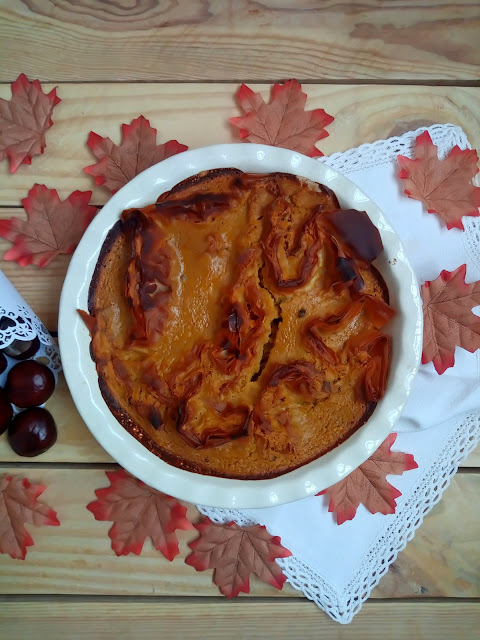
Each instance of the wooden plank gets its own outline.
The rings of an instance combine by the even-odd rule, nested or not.
[[[158,130],[158,141],[176,139],[192,148],[219,143],[241,141],[228,123],[228,118],[240,114],[234,98],[239,84],[210,84],[64,84],[57,89],[62,101],[56,108],[53,117],[54,125],[47,133],[47,146],[43,156],[34,158],[31,166],[23,166],[11,176],[6,160],[0,164],[0,207],[17,207],[36,181],[57,189],[62,199],[74,190],[93,190],[93,202],[100,205],[108,199],[109,193],[104,187],[95,187],[93,179],[82,170],[96,160],[85,145],[90,130],[120,142],[120,125],[143,113]],[[394,88],[379,85],[367,86],[310,85],[306,87],[308,94],[307,109],[322,107],[336,119],[328,128],[330,135],[318,144],[325,154],[341,151],[435,122],[449,122],[462,126],[473,146],[480,146],[480,88],[398,86]],[[11,93],[9,85],[0,85],[0,96],[9,100]],[[250,85],[268,98],[270,85]],[[46,84],[45,91],[55,86]]]
[[[63,638],[67,632],[69,640],[78,640],[90,637],[100,640],[125,640],[161,636],[162,640],[190,638],[233,640],[262,640],[272,638],[289,640],[296,638],[322,640],[351,640],[355,639],[384,640],[386,628],[395,640],[452,640],[470,640],[474,629],[480,624],[480,603],[462,602],[385,603],[367,602],[349,627],[336,624],[312,603],[305,600],[280,602],[236,601],[221,600],[214,602],[164,600],[135,602],[119,600],[80,602],[74,599],[66,602],[51,601],[47,602],[24,598],[7,603],[0,607],[0,622],[3,640],[36,640],[40,638]]]
[[[36,545],[29,550],[25,561],[14,560],[4,555],[0,556],[0,594],[73,594],[165,596],[169,595],[188,596],[220,596],[218,589],[212,583],[212,572],[198,572],[184,563],[183,559],[189,552],[188,542],[196,537],[196,531],[178,531],[181,555],[172,562],[167,560],[147,542],[140,556],[131,555],[117,558],[112,550],[108,532],[112,523],[95,521],[93,515],[86,510],[86,505],[95,499],[95,489],[109,485],[103,469],[39,469],[32,466],[22,465],[20,469],[1,469],[0,476],[9,473],[21,474],[32,481],[46,483],[47,489],[41,498],[57,511],[61,526],[35,528],[30,531]],[[251,594],[259,596],[277,596],[277,589],[253,579]],[[287,585],[280,594],[302,596]],[[189,505],[189,517],[193,519],[200,516],[194,506]]]
[[[53,395],[48,401],[46,405],[54,417],[58,428],[58,440],[54,447],[40,456],[29,461],[35,463],[48,463],[52,462],[63,463],[112,463],[112,459],[106,451],[100,446],[92,435],[80,416],[74,404],[63,375],[60,375],[59,382]],[[25,461],[15,454],[8,444],[7,438],[3,436],[0,440],[0,463],[17,462]],[[480,467],[480,444],[462,464],[462,467]]]
[[[430,0],[380,3],[374,0],[314,2],[310,0],[293,3],[276,0],[226,2],[197,0],[179,3],[59,3],[48,0],[10,1],[0,3],[0,58],[2,62],[1,79],[10,81],[23,71],[33,77],[57,81],[75,79],[89,81],[134,80],[215,80],[288,78],[296,76],[305,79],[400,79],[477,80],[480,61],[478,42],[480,11],[477,0],[464,0],[461,4]]]
[[[115,557],[107,533],[111,525],[107,522],[97,522],[85,508],[94,498],[94,490],[109,485],[104,473],[101,469],[43,469],[34,465],[24,465],[19,469],[4,467],[1,472],[22,474],[32,481],[45,483],[48,487],[41,498],[55,509],[61,522],[61,527],[28,527],[36,544],[29,549],[26,560],[22,562],[3,555],[0,562],[0,594],[58,594],[170,596],[220,596],[219,591],[212,583],[212,571],[196,572],[182,561],[189,551],[187,543],[196,536],[196,532],[179,532],[180,554],[171,564],[148,543],[140,556]],[[480,474],[456,475],[441,502],[426,519],[413,540],[399,556],[392,569],[373,592],[373,598],[436,597],[480,597],[480,512],[472,508],[480,490]],[[256,596],[279,597],[302,595],[287,585],[281,593],[253,578],[251,594]],[[192,518],[199,516],[194,507],[188,506]]]
[[[391,566],[388,572],[373,592],[373,596],[392,597],[411,597],[412,595],[430,597],[480,597],[480,513],[466,525],[465,519],[466,513],[477,503],[480,484],[480,474],[456,474],[440,502],[432,510],[416,533],[414,538]]]

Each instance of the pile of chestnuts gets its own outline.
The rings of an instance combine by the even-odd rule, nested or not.
[[[0,350],[0,374],[4,373],[8,366],[7,356],[18,362],[9,369],[4,387],[0,387],[0,435],[7,431],[8,441],[14,452],[21,456],[34,457],[46,451],[57,441],[57,430],[55,422],[49,411],[39,406],[44,404],[53,393],[55,386],[55,377],[51,370],[45,365],[35,360],[30,359],[38,352],[40,345],[38,338],[29,341],[15,340],[8,346]]]

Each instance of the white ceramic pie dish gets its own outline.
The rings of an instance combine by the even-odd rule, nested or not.
[[[418,284],[399,238],[378,207],[352,182],[334,170],[319,162],[290,150],[267,146],[244,143],[211,146],[190,151],[174,156],[148,169],[127,184],[110,199],[88,228],[72,258],[62,290],[59,320],[59,338],[63,369],[74,401],[83,419],[96,439],[117,462],[131,473],[152,487],[183,500],[214,507],[231,508],[256,508],[279,505],[313,495],[337,482],[367,459],[393,429],[407,400],[420,360],[422,340],[422,311]],[[397,310],[397,317],[385,328],[393,336],[393,353],[387,390],[370,419],[342,444],[317,460],[276,478],[263,480],[239,480],[200,475],[171,466],[150,452],[123,428],[110,412],[100,393],[95,365],[90,356],[90,336],[76,309],[86,309],[89,285],[105,237],[124,209],[143,206],[155,201],[159,194],[171,188],[182,180],[203,170],[230,166],[248,172],[266,173],[276,171],[292,173],[324,184],[334,190],[342,207],[365,210],[379,230],[384,244],[384,252],[375,263],[389,287],[391,305]]]

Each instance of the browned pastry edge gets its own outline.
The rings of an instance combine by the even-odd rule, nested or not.
[[[157,198],[156,202],[159,202],[161,198],[163,199],[178,192],[179,191],[199,184],[209,179],[210,179],[226,175],[240,175],[244,173],[243,171],[233,168],[217,168],[219,169],[214,169],[203,171],[193,176],[190,176],[174,186],[171,190],[164,192]]]
[[[123,222],[119,219],[111,228],[108,233],[105,240],[102,245],[91,280],[88,293],[88,310],[91,315],[94,313],[96,292],[100,273],[105,265],[105,261],[113,246],[123,230]]]
[[[386,304],[390,304],[390,297],[388,288],[386,283],[382,275],[376,267],[371,263],[370,268],[372,272],[378,281],[379,286],[381,287],[383,299]]]
[[[130,416],[119,404],[104,381],[103,377],[99,374],[99,387],[104,400],[112,414],[116,419],[131,435],[151,452],[169,464],[187,471],[203,475],[242,480],[258,480],[274,478],[299,468],[321,457],[316,455],[294,467],[289,467],[288,471],[282,470],[276,472],[254,475],[241,475],[223,474],[197,464],[186,461],[182,458],[172,454],[156,443],[134,422]],[[326,450],[320,455],[324,455],[345,441],[367,421],[373,413],[377,403],[370,402],[363,415],[355,425],[338,441],[331,447]]]

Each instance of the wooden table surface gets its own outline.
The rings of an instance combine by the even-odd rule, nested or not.
[[[62,102],[54,113],[54,127],[48,132],[46,153],[10,176],[6,161],[0,164],[0,218],[23,214],[20,201],[36,181],[58,190],[62,199],[75,189],[91,190],[93,181],[81,169],[94,161],[85,144],[90,129],[119,141],[120,125],[143,113],[157,129],[160,142],[174,138],[192,148],[236,139],[227,118],[239,114],[233,96],[242,80],[267,96],[271,83],[295,77],[306,85],[308,108],[321,107],[336,117],[320,147],[328,154],[436,122],[460,124],[474,147],[480,148],[480,5],[477,0],[354,1],[328,0],[169,0],[117,0],[0,0],[0,97],[10,99],[10,83],[22,72],[45,83],[47,90],[56,85]],[[253,579],[250,594],[228,602],[211,583],[211,572],[196,572],[178,558],[171,564],[147,544],[141,556],[116,557],[110,548],[107,522],[95,522],[84,506],[94,498],[94,489],[107,485],[104,470],[114,467],[112,459],[97,445],[79,416],[62,379],[48,405],[59,426],[59,442],[45,455],[26,461],[12,453],[4,437],[0,439],[0,473],[18,473],[48,486],[43,498],[56,509],[63,524],[58,528],[31,528],[35,541],[24,562],[0,555],[0,638],[6,639],[103,638],[319,638],[473,638],[480,621],[480,451],[474,452],[461,468],[446,493],[349,627],[340,626],[287,584],[281,592]],[[62,256],[43,270],[2,261],[1,268],[52,332],[57,328],[58,301],[69,258]],[[187,553],[192,532],[178,532],[182,557]],[[108,191],[94,186],[94,204],[107,201]],[[1,256],[9,244],[0,240]]]

